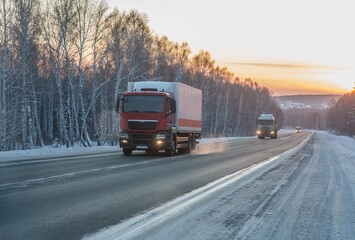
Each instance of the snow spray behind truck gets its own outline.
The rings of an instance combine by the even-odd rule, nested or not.
[[[277,137],[277,126],[276,121],[273,115],[271,114],[261,114],[257,122],[258,125],[257,130],[257,134],[259,139],[263,139],[266,137],[271,137],[271,139],[276,139]]]
[[[201,123],[202,107],[202,91],[187,85],[177,82],[160,82],[147,81],[143,82],[128,82],[128,91],[124,93],[123,97],[117,100],[116,111],[121,110],[121,115],[120,124],[121,130],[119,140],[120,146],[123,150],[124,155],[128,156],[131,155],[133,150],[144,150],[148,152],[156,152],[160,150],[165,150],[166,155],[170,156],[175,154],[177,148],[179,153],[188,153],[195,149],[197,142],[196,140],[201,138],[202,122]]]

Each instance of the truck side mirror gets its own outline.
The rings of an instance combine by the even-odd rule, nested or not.
[[[172,114],[176,113],[176,101],[173,99],[171,99],[170,108],[172,109],[170,109]]]
[[[118,113],[119,113],[120,103],[120,101],[123,99],[121,98],[117,98],[115,109],[115,112]]]

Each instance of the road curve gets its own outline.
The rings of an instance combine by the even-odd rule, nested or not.
[[[125,157],[120,153],[113,153],[90,156],[76,157],[47,161],[29,161],[19,164],[0,165],[0,239],[80,239],[83,235],[90,233],[107,226],[115,224],[135,214],[163,203],[176,197],[203,186],[215,180],[290,149],[296,146],[309,136],[310,132],[304,132],[300,134],[285,134],[274,140],[267,139],[261,140],[255,138],[221,143],[201,145],[194,154],[166,157],[161,153],[154,155],[147,155],[141,152],[136,152],[130,157]]]

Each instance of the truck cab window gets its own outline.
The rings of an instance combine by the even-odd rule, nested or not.
[[[161,113],[164,111],[164,107],[165,103],[164,100],[164,96],[156,95],[128,95],[130,96],[125,96],[124,101],[124,112],[133,113]]]
[[[259,125],[273,125],[274,124],[273,120],[259,120]]]

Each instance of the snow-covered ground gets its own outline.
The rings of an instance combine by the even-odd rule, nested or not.
[[[315,104],[309,105],[307,104],[290,101],[285,101],[287,102],[281,103],[279,104],[282,110],[293,109],[319,109],[319,110],[328,108],[330,107],[326,104]]]
[[[0,162],[14,161],[21,160],[30,160],[48,158],[61,158],[66,157],[87,155],[98,154],[112,153],[122,151],[122,149],[117,146],[96,146],[94,147],[75,147],[65,148],[45,147],[36,149],[26,150],[21,150],[0,152]],[[223,142],[241,140],[252,138],[256,138],[252,136],[253,137],[235,137],[213,138],[204,138],[200,140],[200,144],[209,144],[219,142]]]
[[[48,158],[56,158],[74,156],[85,155],[100,154],[116,152],[121,150],[119,147],[115,146],[114,147],[110,146],[98,146],[94,147],[81,147],[61,148],[45,147],[36,149],[26,150],[18,150],[12,151],[0,152],[0,162],[14,161],[21,160],[30,160]]]
[[[355,235],[355,141],[351,138],[333,135],[322,132],[316,132],[301,145],[285,153],[220,179],[201,188],[177,198],[159,207],[141,213],[117,225],[106,228],[92,235],[87,235],[86,239],[238,239],[354,239]]]

